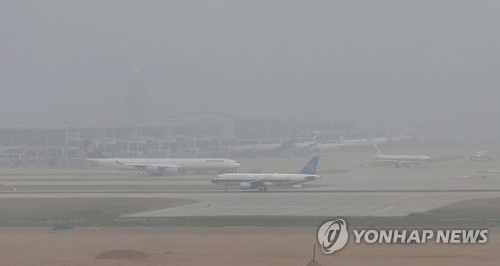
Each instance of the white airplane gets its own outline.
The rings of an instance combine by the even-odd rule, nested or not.
[[[313,150],[311,149],[318,144],[317,138],[319,133],[315,133],[310,139],[299,142],[292,143],[291,147],[289,147],[286,151],[286,152],[297,155],[298,154],[304,154]]]
[[[348,139],[340,138],[337,142],[333,143],[319,143],[311,147],[310,150],[314,152],[320,152],[337,151],[341,150],[345,151],[356,150],[365,150],[370,148],[376,144],[382,144],[391,142],[389,137],[385,136],[384,137],[372,138],[373,137],[368,138],[356,139]]]
[[[233,155],[248,156],[263,155],[267,155],[278,154],[289,149],[294,144],[297,137],[295,133],[289,137],[282,143],[273,143],[255,144],[239,145],[230,147],[228,152]]]
[[[421,125],[418,127],[410,134],[404,131],[400,133],[395,135],[389,132],[384,138],[386,138],[388,142],[393,143],[401,143],[399,144],[405,143],[409,143],[422,141],[422,137],[423,125]],[[378,143],[373,143],[376,144],[380,144]]]
[[[485,150],[479,150],[481,151],[476,151],[474,155],[470,157],[470,160],[477,161],[491,161],[493,158],[490,153],[489,151]]]
[[[339,151],[339,150],[348,151],[365,150],[369,149],[374,145],[400,144],[419,141],[422,130],[422,126],[419,126],[412,135],[402,134],[394,137],[392,133],[388,132],[383,136],[379,137],[374,137],[354,139],[346,139],[342,137],[335,143],[319,143],[311,147],[310,150],[314,152],[318,152]]]
[[[267,191],[267,186],[290,185],[294,185],[315,180],[321,178],[316,173],[319,157],[315,156],[307,163],[300,173],[296,174],[284,173],[228,173],[219,175],[212,179],[213,184],[226,186],[226,191],[229,186],[238,186],[242,189],[259,189],[259,191]]]
[[[136,170],[145,171],[153,176],[161,175],[174,174],[190,171],[232,172],[242,165],[235,160],[219,158],[107,158],[97,149],[93,143],[88,140],[83,140],[86,153],[91,161],[95,161],[106,167],[122,170]]]
[[[424,155],[384,155],[379,149],[376,145],[374,145],[376,152],[375,156],[373,157],[376,161],[383,162],[390,162],[394,163],[397,167],[404,166],[408,167],[411,165],[418,165],[422,164],[429,163],[432,158],[430,156]]]

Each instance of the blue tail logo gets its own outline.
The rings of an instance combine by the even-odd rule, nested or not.
[[[319,156],[314,156],[304,167],[300,173],[301,174],[312,174],[312,175],[316,174],[316,171],[319,159]]]

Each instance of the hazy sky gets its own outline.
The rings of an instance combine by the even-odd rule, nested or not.
[[[127,85],[133,77],[134,69],[139,69],[149,99],[148,116],[164,117],[177,112],[197,110],[219,111],[239,116],[270,115],[311,118],[315,117],[357,121],[363,124],[384,127],[416,127],[421,124],[437,130],[500,131],[500,29],[500,1],[289,1],[234,1],[72,1],[0,1],[0,121],[89,120],[121,119],[127,117]]]

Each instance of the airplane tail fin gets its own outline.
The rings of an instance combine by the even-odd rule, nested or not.
[[[287,149],[293,147],[293,145],[296,141],[298,137],[298,134],[295,132],[294,131],[287,139],[286,141],[281,144],[280,149]]]
[[[385,135],[383,136],[388,139],[392,139],[393,137],[393,135],[391,131],[387,131]]]
[[[313,175],[316,174],[316,171],[319,159],[319,156],[314,156],[304,167],[301,171],[300,174],[309,174]]]
[[[320,136],[320,132],[318,131],[314,132],[314,133],[310,140],[312,142],[315,144],[319,143],[318,142],[318,137]]]
[[[412,136],[411,135],[411,139],[412,141],[416,141],[420,140],[422,132],[423,126],[424,125],[420,125],[414,132]]]
[[[299,134],[296,132],[295,132],[291,134],[284,143],[287,144],[292,144],[296,141],[298,140]]]
[[[373,146],[375,150],[375,154],[378,155],[383,155],[383,153],[382,152],[376,144],[373,145]]]
[[[91,158],[106,158],[97,148],[94,143],[87,139],[84,139],[83,142],[83,146],[88,157]]]

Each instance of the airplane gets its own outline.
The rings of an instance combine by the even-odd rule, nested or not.
[[[373,145],[376,150],[376,154],[373,158],[377,161],[382,162],[390,162],[394,163],[397,167],[404,166],[408,167],[413,164],[414,165],[418,165],[428,163],[432,159],[430,156],[424,155],[384,155],[380,150],[377,145]]]
[[[320,152],[337,151],[342,150],[344,147],[345,146],[339,143],[318,143],[310,148],[310,151],[315,152]]]
[[[386,137],[389,144],[404,144],[421,142],[423,141],[422,136],[423,129],[423,125],[421,125],[415,129],[412,133],[408,133],[404,131],[396,135],[395,135],[391,133],[386,134],[385,139]],[[373,143],[376,144],[380,144],[378,143]]]
[[[304,154],[312,150],[312,148],[318,144],[318,140],[317,140],[319,133],[316,132],[310,139],[299,142],[292,143],[291,147],[290,147],[285,151],[288,153],[294,154],[296,155],[300,154]]]
[[[417,142],[421,140],[421,134],[423,126],[419,126],[411,135],[406,134],[402,134],[398,136],[394,136],[391,132],[387,132],[384,136],[378,137],[374,137],[354,139],[346,139],[342,136],[337,142],[331,143],[318,143],[310,148],[310,151],[317,152],[342,151],[351,151],[366,150],[370,149],[375,145],[388,145],[403,144],[408,143]]]
[[[491,161],[493,158],[490,153],[489,151],[485,150],[479,150],[481,151],[476,151],[474,155],[470,157],[470,160],[475,161]]]
[[[361,139],[357,140],[351,139],[348,140],[342,139],[337,142],[333,143],[319,143],[311,147],[310,150],[314,152],[318,152],[341,151],[354,151],[365,150],[370,149],[373,144],[382,143],[384,142],[378,140],[373,142],[371,139]]]
[[[375,137],[355,139],[346,139],[342,137],[336,142],[332,143],[318,143],[310,147],[310,151],[317,152],[340,151],[338,150],[347,151],[354,151],[370,149],[373,145],[389,143],[391,140],[387,135],[383,137]]]
[[[243,145],[234,146],[229,149],[229,153],[235,155],[245,156],[266,155],[272,155],[279,154],[284,151],[288,150],[295,143],[297,136],[295,133],[290,136],[282,143],[271,143]]]
[[[298,174],[284,173],[227,173],[218,175],[211,180],[213,184],[226,186],[226,191],[229,186],[238,186],[242,189],[257,189],[262,192],[267,191],[267,186],[290,185],[295,185],[315,180],[320,178],[320,176],[316,175],[316,171],[319,159],[319,156],[314,156],[304,167]]]
[[[101,153],[91,141],[85,139],[83,142],[85,149],[90,161],[95,161],[106,167],[122,170],[136,170],[145,171],[152,176],[155,176],[182,173],[190,171],[204,171],[227,172],[232,172],[242,165],[235,160],[220,158],[108,158]]]

